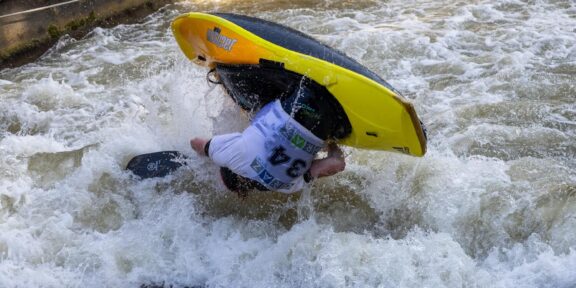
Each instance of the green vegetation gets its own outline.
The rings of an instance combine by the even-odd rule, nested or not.
[[[89,15],[88,17],[72,21],[65,25],[66,30],[69,31],[74,31],[76,30],[92,23],[97,19],[93,10]]]
[[[50,38],[54,39],[58,38],[61,34],[61,33],[57,26],[53,25],[50,25],[47,30],[47,31],[50,36]]]
[[[15,55],[24,51],[28,51],[34,49],[38,47],[42,44],[42,40],[35,39],[35,40],[23,44],[4,51],[3,50],[1,54],[0,52],[0,62],[5,60],[8,59],[14,55]]]

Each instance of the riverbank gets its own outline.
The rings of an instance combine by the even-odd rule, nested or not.
[[[53,45],[63,35],[68,34],[75,38],[81,38],[95,27],[110,27],[120,24],[136,23],[146,16],[171,3],[177,2],[177,0],[128,0],[114,1],[74,0],[70,1],[44,0],[23,1],[15,0],[0,1],[0,69],[15,67],[34,61]]]

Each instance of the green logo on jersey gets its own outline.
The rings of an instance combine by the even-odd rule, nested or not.
[[[292,144],[297,147],[302,149],[305,145],[306,144],[306,140],[298,134],[296,134],[292,137],[291,142]]]

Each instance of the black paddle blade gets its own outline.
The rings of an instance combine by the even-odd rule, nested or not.
[[[178,169],[180,167],[187,164],[183,161],[188,157],[177,151],[163,151],[152,153],[139,155],[131,159],[127,165],[126,169],[131,171],[136,175],[142,178],[146,178],[163,177]]]

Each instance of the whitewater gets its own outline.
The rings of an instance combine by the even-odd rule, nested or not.
[[[137,24],[95,29],[80,40],[65,36],[40,59],[20,67],[0,70],[0,287],[355,287],[576,287],[576,2],[564,0],[504,0],[436,1],[432,0],[348,1],[255,1],[197,1],[169,5]],[[189,139],[242,130],[250,120],[219,87],[206,81],[207,70],[190,63],[179,49],[168,26],[176,16],[191,11],[240,13],[269,20],[297,29],[345,53],[381,76],[413,103],[428,131],[428,153],[421,158],[386,152],[345,148],[347,170],[333,177],[321,179],[300,193],[289,195],[267,192],[252,192],[244,200],[225,190],[216,177],[218,169],[190,149]],[[164,178],[138,180],[123,168],[136,155],[165,150],[179,150],[191,157],[189,165]]]

